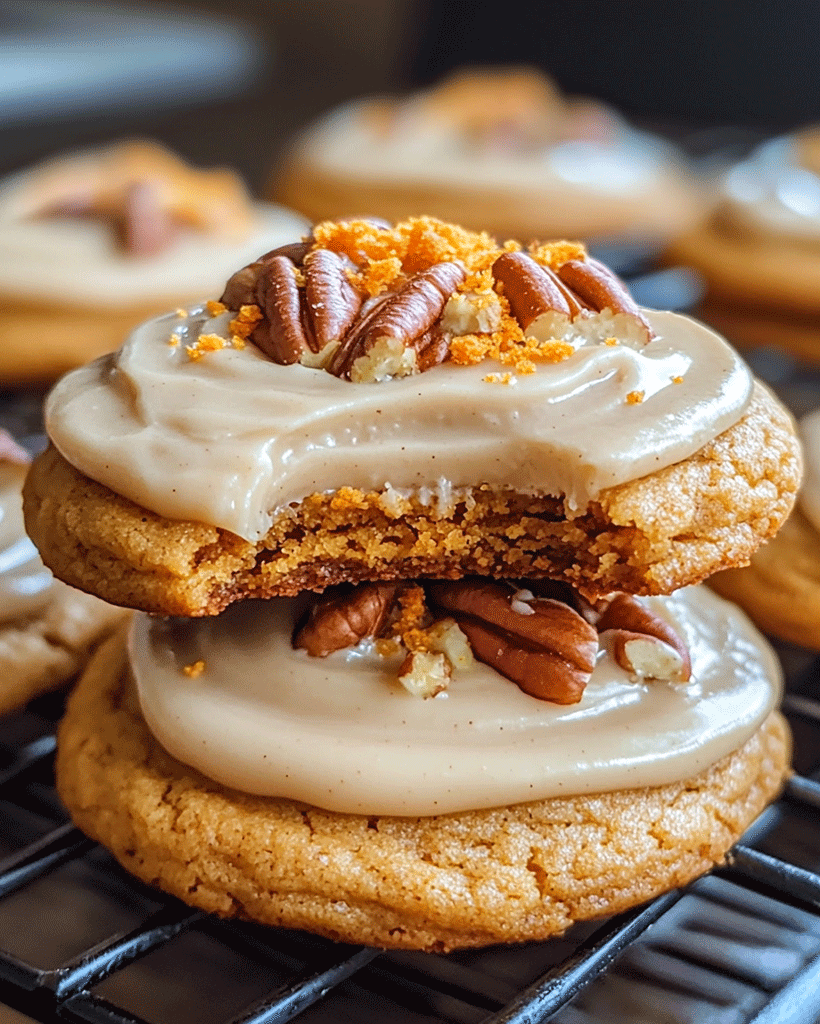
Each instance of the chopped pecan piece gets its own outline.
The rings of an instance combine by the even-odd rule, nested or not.
[[[558,277],[582,299],[599,312],[607,308],[614,313],[622,313],[630,315],[644,328],[647,342],[653,337],[650,325],[622,282],[603,264],[594,259],[566,261],[557,271]]]
[[[498,258],[492,266],[493,278],[502,284],[512,313],[525,332],[532,323],[546,313],[557,312],[569,317],[571,313],[569,304],[552,277],[531,257],[522,252],[507,252]]]
[[[567,604],[551,599],[535,599],[529,604],[531,614],[519,614],[512,606],[513,591],[505,585],[476,579],[466,579],[461,581],[431,583],[426,587],[433,601],[451,614],[469,640],[475,656],[513,681],[525,692],[537,698],[561,704],[578,703],[593,671],[598,647],[597,631]]]
[[[328,372],[354,380],[376,380],[399,373],[411,372],[416,367],[415,354],[416,346],[440,316],[451,294],[465,278],[466,272],[460,263],[442,262],[414,275],[401,289],[372,310],[366,321],[354,326],[328,366]],[[414,353],[412,361],[406,358],[408,352]]]
[[[323,657],[337,650],[356,645],[365,638],[375,636],[381,631],[400,584],[380,582],[361,584],[352,589],[330,592],[319,596],[311,607],[306,622],[297,628],[292,641],[294,647],[305,649],[312,656]]]
[[[688,681],[691,676],[691,662],[689,652],[683,640],[671,626],[632,596],[618,593],[601,616],[598,623],[599,634],[611,631],[612,653],[619,665],[627,671],[639,677],[683,681]]]

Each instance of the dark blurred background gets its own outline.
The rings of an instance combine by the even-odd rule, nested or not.
[[[639,124],[660,130],[700,152],[731,139],[752,138],[820,118],[820,4],[813,0],[660,3],[655,0],[534,0],[530,2],[460,2],[456,0],[194,0],[172,3],[113,4],[63,0],[21,4],[0,0],[0,131],[0,171],[10,170],[62,149],[130,135],[151,135],[200,164],[229,163],[239,167],[254,188],[261,189],[281,148],[297,128],[331,106],[356,95],[399,90],[431,82],[455,66],[472,63],[530,63],[550,72],[565,89],[609,100]]]

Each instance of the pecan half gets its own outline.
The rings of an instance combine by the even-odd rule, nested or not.
[[[599,633],[611,631],[612,653],[619,665],[627,671],[640,677],[684,681],[688,681],[691,676],[691,660],[687,646],[677,632],[666,622],[629,594],[617,594],[598,620]]]
[[[286,256],[275,256],[263,264],[257,285],[257,302],[266,316],[266,321],[259,324],[251,336],[254,343],[273,361],[282,365],[289,365],[298,361],[302,352],[310,346],[302,323],[300,294],[296,276],[296,267]]]
[[[598,312],[606,308],[610,309],[613,313],[623,313],[634,317],[645,329],[647,341],[652,338],[652,328],[622,282],[606,267],[595,259],[566,261],[557,271],[558,278]]]
[[[525,692],[537,698],[560,704],[571,704],[579,701],[594,668],[598,646],[597,631],[566,603],[550,599],[535,599],[529,604],[530,614],[519,614],[512,606],[513,593],[506,585],[473,579],[431,583],[426,587],[433,601],[451,614],[470,642],[474,655],[514,682]]]
[[[363,639],[377,635],[382,628],[400,585],[393,583],[379,582],[360,584],[351,590],[333,591],[319,596],[311,608],[306,622],[297,628],[292,640],[293,647],[304,649],[313,656],[324,657],[337,650],[356,645]]]
[[[363,297],[350,283],[345,274],[345,261],[336,253],[326,249],[319,249],[308,254],[304,259],[305,279],[305,312],[309,327],[308,336],[313,351],[319,351],[331,342],[341,340],[354,321],[362,305]]]
[[[522,252],[508,252],[497,258],[492,267],[493,278],[502,284],[513,315],[524,331],[538,318],[547,312],[558,312],[570,316],[570,306],[550,275],[531,257]]]
[[[440,316],[449,297],[466,277],[465,269],[460,263],[442,262],[416,274],[398,291],[373,310],[364,323],[354,326],[328,366],[329,373],[355,380],[377,380],[404,369],[403,360],[407,350],[413,350]]]

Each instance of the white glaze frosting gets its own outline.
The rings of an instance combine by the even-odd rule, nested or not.
[[[202,333],[228,336],[229,313],[213,318],[199,309],[186,320],[169,315],[141,325],[120,350],[64,377],[49,397],[46,413],[48,433],[65,458],[84,474],[163,516],[207,522],[253,540],[267,532],[273,512],[310,494],[348,486],[369,490],[435,488],[439,494],[484,483],[510,486],[522,492],[564,496],[567,508],[583,508],[606,487],[630,481],[686,458],[742,417],[751,393],[751,376],[740,358],[717,334],[687,317],[659,312],[647,314],[658,336],[645,346],[590,344],[559,364],[546,364],[506,385],[484,381],[489,372],[507,369],[489,360],[473,367],[444,364],[421,374],[374,384],[352,384],[318,369],[273,364],[250,343],[242,351],[228,347],[192,362],[184,349]],[[643,392],[642,403],[627,403],[630,392]],[[176,348],[166,342],[173,331],[182,337]]]
[[[26,467],[0,462],[0,624],[26,618],[37,613],[47,605],[56,587],[64,586],[53,579],[52,574],[42,563],[35,547],[26,534],[23,522],[21,489],[26,473]]]
[[[287,599],[237,604],[218,617],[192,620],[135,616],[128,645],[141,706],[150,729],[171,754],[223,784],[249,793],[289,797],[335,811],[375,814],[425,815],[510,804],[527,800],[661,784],[691,777],[744,743],[778,702],[780,671],[771,649],[739,610],[704,588],[687,588],[670,597],[644,600],[677,628],[690,646],[693,670],[690,683],[634,682],[603,652],[580,704],[562,707],[534,699],[483,664],[455,674],[446,694],[426,701],[410,695],[395,681],[396,663],[359,648],[322,659],[291,649],[290,638],[299,605]],[[202,659],[205,669],[197,676],[186,675],[182,669]]]
[[[795,141],[791,138],[779,138],[761,147],[746,160],[738,164],[727,173],[723,186],[723,215],[736,227],[757,234],[772,235],[820,246],[820,178],[811,171],[799,165]]]
[[[182,229],[168,250],[146,258],[119,251],[110,227],[97,220],[61,217],[21,220],[0,215],[0,294],[11,295],[20,300],[56,302],[113,309],[133,304],[148,303],[155,308],[166,300],[169,306],[204,300],[220,293],[228,277],[238,268],[277,246],[297,240],[309,231],[308,221],[282,206],[255,204],[252,231],[241,239]]]
[[[551,145],[530,148],[476,147],[467,133],[456,133],[451,125],[438,125],[427,117],[417,117],[411,104],[406,105],[389,132],[374,130],[371,101],[356,101],[333,111],[304,133],[299,143],[301,156],[329,173],[356,178],[362,181],[388,179],[398,182],[423,181],[434,185],[491,186],[501,182],[511,187],[548,189],[553,186],[557,195],[637,196],[655,189],[676,163],[673,148],[659,139],[633,130],[620,121],[606,139],[563,140]]]

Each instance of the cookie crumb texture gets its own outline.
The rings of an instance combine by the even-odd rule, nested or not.
[[[512,807],[427,818],[372,817],[325,812],[291,800],[253,797],[225,789],[172,759],[150,735],[128,683],[123,641],[115,637],[98,652],[71,698],[58,740],[57,775],[59,792],[79,827],[109,848],[124,866],[141,879],[209,912],[274,925],[306,929],[336,940],[443,952],[454,948],[542,939],[560,934],[574,922],[616,913],[684,883],[722,861],[732,844],[778,792],[787,773],[791,741],[784,720],[775,712],[743,747],[693,779],[663,787],[533,802]]]
[[[662,594],[699,581],[719,569],[746,564],[759,543],[777,531],[793,505],[801,474],[800,450],[788,413],[760,386],[745,417],[691,457],[645,478],[604,491],[582,514],[568,520],[558,499],[525,497],[510,490],[474,489],[468,499],[445,509],[386,492],[365,493],[349,489],[309,497],[279,515],[265,538],[254,545],[227,531],[200,523],[169,520],[142,508],[78,472],[52,448],[34,461],[24,488],[25,523],[45,562],[60,579],[113,603],[158,613],[191,616],[216,614],[236,600],[248,597],[292,596],[306,589],[321,590],[334,583],[423,577],[458,578],[470,574],[507,578],[544,576],[566,580],[591,597],[617,590],[640,594]]]

